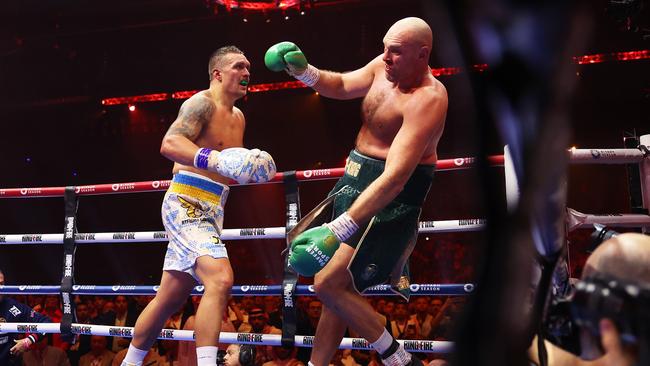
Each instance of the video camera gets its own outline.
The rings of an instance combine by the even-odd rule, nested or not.
[[[599,324],[601,319],[608,318],[614,322],[620,334],[623,344],[633,344],[650,341],[650,287],[644,287],[636,283],[625,281],[604,274],[596,274],[577,282],[569,296],[553,299],[547,310],[543,325],[543,337],[560,348],[579,356],[583,353],[580,340],[582,330],[586,331],[590,336],[597,340],[596,344],[600,347],[600,337]],[[597,225],[592,237],[595,241],[594,249],[603,241],[616,236],[618,233],[601,225]]]

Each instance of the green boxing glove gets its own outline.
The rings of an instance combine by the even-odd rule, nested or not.
[[[309,277],[313,276],[323,268],[329,261],[339,247],[341,242],[347,239],[357,231],[359,227],[346,212],[333,221],[322,226],[309,229],[297,236],[291,243],[291,251],[289,259],[289,264],[298,274]]]
[[[308,230],[300,234],[291,244],[291,251],[289,259],[289,264],[298,274],[309,277],[313,276],[323,268],[329,261],[341,244],[330,229],[326,226],[320,226]]]
[[[296,44],[286,41],[275,44],[266,51],[264,59],[265,65],[271,70],[277,72],[285,70],[291,75],[311,87],[316,84],[320,76],[320,71],[316,68],[308,64],[306,57]]]

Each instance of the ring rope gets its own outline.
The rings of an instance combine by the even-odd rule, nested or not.
[[[74,188],[78,196],[110,194],[164,191],[169,187],[171,180],[158,180],[154,181],[148,181],[120,183],[90,185],[78,186]],[[14,188],[0,189],[0,198],[19,198],[42,197],[62,197],[66,187],[33,187],[31,188]],[[298,181],[308,181],[325,180],[338,178],[344,176],[344,168],[332,168],[328,169],[323,169],[296,171],[295,174]],[[476,158],[472,157],[466,157],[462,158],[448,159],[439,160],[436,164],[436,171],[443,171],[469,169],[475,166]],[[229,185],[252,185],[274,183],[282,183],[285,173],[280,172],[275,175],[273,179],[265,183],[255,183],[239,184],[233,181]],[[488,156],[489,163],[494,166],[503,166],[503,155]]]
[[[613,214],[599,215],[587,214],[568,208],[567,213],[568,230],[572,231],[581,228],[590,228],[594,223],[619,227],[650,227],[650,216],[642,214]],[[76,244],[117,243],[137,243],[166,242],[168,238],[165,231],[149,231],[145,232],[116,232],[94,233],[75,233]],[[458,232],[473,232],[483,230],[486,223],[486,219],[460,219],[456,220],[422,221],[419,224],[419,234],[424,234]],[[267,228],[254,228],[224,229],[221,238],[225,240],[273,239],[282,239],[286,237],[286,229],[282,227],[271,227]],[[64,234],[0,234],[0,245],[49,244],[62,244]]]
[[[248,333],[220,332],[219,343],[227,343],[281,346],[281,335],[270,334]],[[72,333],[84,335],[113,336],[132,338],[134,327],[125,327],[72,323]],[[0,323],[0,333],[60,333],[60,323]],[[415,340],[398,340],[406,350],[419,352],[438,353],[450,353],[454,342],[444,341]],[[158,339],[185,341],[194,341],[194,331],[190,330],[162,329],[159,335]],[[339,346],[340,349],[373,350],[364,338],[343,338]],[[314,336],[305,336],[295,335],[294,340],[296,346],[312,348]]]
[[[567,207],[567,229],[570,232],[576,229],[585,228],[593,228],[593,224],[598,224],[619,227],[650,227],[650,216],[642,214],[614,214],[596,215],[583,213]]]
[[[158,290],[158,285],[139,286],[131,285],[72,285],[72,295],[155,295]],[[464,284],[410,284],[411,295],[432,296],[454,296],[467,295],[475,290],[475,285],[471,283]],[[16,295],[39,294],[47,295],[60,293],[60,286],[56,285],[0,285],[0,294]],[[232,296],[279,296],[284,295],[282,285],[237,285],[232,287],[231,292]],[[387,283],[368,288],[363,294],[369,296],[391,296],[395,294]],[[313,285],[297,285],[296,296],[315,296]],[[200,285],[193,288],[191,295],[202,295],[205,287]]]
[[[639,148],[632,149],[569,149],[570,162],[580,164],[623,164],[640,163],[648,156]],[[76,192],[79,196],[90,195],[163,191],[169,187],[170,180],[149,181],[75,186]],[[0,189],[0,198],[55,197],[62,197],[66,187],[33,187],[31,188],[14,188]],[[308,181],[334,179],[343,176],[345,168],[323,169],[296,171],[296,176],[299,181]],[[462,157],[464,158],[442,159],[436,163],[436,171],[443,171],[469,169],[475,166],[477,161],[476,157]],[[504,155],[494,155],[487,158],[488,162],[491,166],[504,166]],[[278,173],[268,183],[282,183],[284,173]],[[231,185],[239,185],[233,181]],[[254,183],[258,185],[267,183]]]
[[[168,242],[167,232],[163,231],[150,231],[146,232],[116,232],[94,233],[75,233],[75,240],[77,244],[106,243],[129,243],[152,242]],[[458,232],[472,232],[484,229],[485,219],[459,219],[457,220],[423,221],[419,223],[419,234]],[[221,240],[275,239],[282,239],[286,237],[286,227],[270,227],[268,228],[254,228],[224,229],[221,236]],[[0,234],[0,245],[8,244],[62,244],[64,234]]]

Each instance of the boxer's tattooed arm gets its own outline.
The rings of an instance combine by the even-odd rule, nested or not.
[[[168,136],[175,135],[181,135],[193,141],[197,139],[201,132],[204,126],[208,124],[215,109],[215,105],[210,99],[200,96],[196,96],[185,101],[181,107],[177,118],[170,127],[166,135]]]

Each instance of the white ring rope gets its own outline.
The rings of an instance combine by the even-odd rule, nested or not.
[[[262,345],[281,346],[281,335],[269,334],[221,332],[219,339],[219,343],[228,343]],[[132,338],[134,327],[124,327],[73,323],[71,331],[75,334],[124,337]],[[0,323],[0,333],[60,333],[60,323]],[[416,340],[397,340],[409,351],[436,353],[450,353],[454,342],[444,341]],[[194,331],[190,330],[162,329],[157,339],[184,341],[194,341]],[[344,338],[338,347],[342,349],[372,350],[370,346],[364,338]],[[302,336],[298,335],[293,338],[297,347],[313,347],[314,336]]]
[[[166,231],[149,231],[147,232],[118,232],[96,233],[79,233],[75,235],[77,244],[104,243],[129,243],[152,242],[168,242]],[[459,219],[457,220],[423,221],[419,223],[419,234],[481,231],[485,225],[485,219]],[[283,239],[287,236],[285,227],[271,227],[269,228],[256,228],[224,229],[221,236],[221,240],[273,239]],[[5,244],[63,244],[63,234],[2,234],[0,238],[0,245]]]
[[[567,208],[567,227],[569,232],[580,228],[593,228],[593,224],[598,224],[617,227],[650,227],[650,216],[641,214],[615,214],[595,215],[582,213],[571,208]]]
[[[591,227],[594,223],[619,227],[650,227],[650,216],[641,214],[613,214],[597,215],[585,214],[567,207],[568,212],[567,219],[569,231],[580,228]],[[77,244],[164,242],[168,240],[166,232],[162,231],[150,231],[146,232],[116,232],[94,233],[79,233],[75,235]],[[459,219],[455,220],[425,221],[419,222],[419,234],[426,234],[460,232],[474,232],[483,230],[486,224],[486,219]],[[274,239],[285,239],[287,230],[283,227],[270,227],[268,228],[254,228],[224,229],[221,238],[225,240]],[[41,244],[63,244],[63,234],[1,234],[0,239],[0,245]]]

